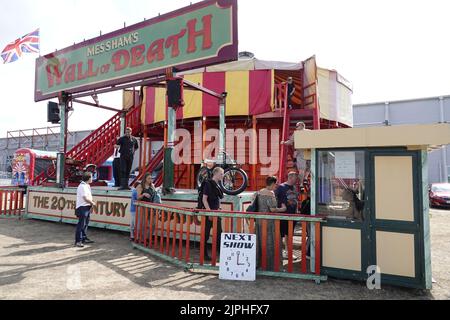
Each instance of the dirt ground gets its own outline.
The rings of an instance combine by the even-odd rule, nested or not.
[[[432,291],[426,292],[383,285],[381,290],[368,290],[364,283],[331,279],[318,285],[312,281],[262,277],[258,277],[257,282],[230,282],[218,280],[217,275],[190,273],[156,258],[132,249],[126,233],[100,230],[91,228],[88,235],[97,242],[84,248],[74,248],[72,241],[75,226],[70,225],[30,220],[0,219],[0,299],[133,299],[197,300],[212,299],[283,299],[301,300],[309,299],[450,299],[450,211],[431,210],[432,245],[432,263],[434,283]]]

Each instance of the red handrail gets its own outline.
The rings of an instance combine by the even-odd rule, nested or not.
[[[77,160],[82,160],[87,164],[94,164],[98,166],[105,162],[113,153],[116,139],[120,136],[120,120],[122,111],[117,113],[103,124],[66,153],[66,158],[69,158]],[[126,124],[133,129],[135,135],[140,131],[140,114],[141,106],[130,108],[126,116]],[[39,185],[46,181],[45,172],[41,172],[32,182],[32,185]]]
[[[141,123],[140,119],[141,115],[141,106],[137,106],[132,108],[131,108],[126,115],[126,126],[131,128],[132,129],[132,133],[133,135],[137,135],[140,131],[140,127]]]
[[[255,234],[256,225],[261,233],[259,263],[262,271],[273,271],[281,275],[281,272],[285,274],[304,274],[321,276],[321,224],[325,219],[314,216],[293,215],[297,217],[314,218],[298,221],[302,230],[300,246],[300,259],[295,266],[294,261],[294,221],[290,219],[294,216],[272,213],[220,211],[213,211],[199,210],[202,214],[197,214],[195,209],[182,208],[164,205],[152,204],[148,207],[149,203],[136,202],[137,210],[135,225],[134,243],[146,248],[152,249],[168,257],[175,258],[186,263],[193,263],[200,266],[210,263],[212,267],[217,265],[218,249],[218,227],[221,217],[225,226],[222,232],[249,233]],[[281,252],[280,222],[285,220],[288,225],[287,246],[287,259],[282,257]],[[314,229],[315,233],[314,246],[315,262],[309,269],[307,261],[307,238]],[[268,223],[271,219],[275,224],[274,249],[272,257],[268,248]],[[198,254],[191,255],[191,241],[200,241]],[[205,236],[207,219],[212,220],[212,232],[210,239]],[[208,240],[212,242],[211,260],[206,260],[207,244]],[[200,227],[193,234],[191,228],[192,218],[200,220],[196,225]],[[282,271],[283,260],[287,260],[287,270]],[[228,214],[235,214],[244,215],[244,217],[231,216]],[[217,213],[227,214],[225,216],[216,216]]]
[[[20,189],[8,187],[0,187],[0,216],[15,216],[20,217],[23,213],[25,208],[24,203],[24,195],[25,189]]]

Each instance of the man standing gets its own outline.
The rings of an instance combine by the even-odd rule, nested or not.
[[[224,175],[224,171],[221,167],[216,167],[213,171],[213,176],[211,180],[206,180],[203,187],[203,204],[204,208],[208,211],[213,210],[220,210],[220,200],[223,199],[223,193],[219,186],[219,182],[223,180]],[[207,247],[207,242],[210,236],[211,229],[213,226],[213,217],[207,217],[206,220],[205,236],[204,241],[205,242],[204,249],[204,256],[206,260],[211,260],[208,254]],[[220,252],[220,245],[222,229],[221,220],[222,219],[218,218],[217,225],[217,232],[216,239],[219,252]]]
[[[125,136],[119,138],[115,147],[116,149],[120,148],[119,153],[120,151],[120,168],[121,188],[118,190],[131,190],[128,185],[129,179],[129,175],[132,167],[134,156],[135,151],[139,148],[138,145],[137,139],[131,136],[132,130],[131,128],[126,128]]]
[[[93,243],[93,241],[88,238],[86,234],[90,218],[90,213],[92,208],[95,204],[92,197],[91,189],[89,184],[92,183],[92,174],[89,172],[85,172],[82,177],[82,181],[78,187],[77,190],[76,211],[75,212],[78,219],[78,223],[76,228],[75,241],[75,247],[84,247],[84,243]]]
[[[288,107],[291,111],[292,107],[293,109],[292,104],[292,99],[294,95],[295,91],[295,85],[292,77],[288,77],[287,83],[288,87]]]
[[[305,159],[305,153],[303,149],[299,149],[292,152],[292,156],[296,165],[299,175],[299,180],[301,185],[303,185],[304,180],[308,175],[310,171],[310,165],[309,161]],[[294,134],[292,134],[289,139],[289,140],[286,141],[282,141],[281,144],[285,144],[292,147],[293,150],[294,148]],[[296,125],[296,130],[302,131],[303,130],[307,130],[304,122],[298,122]]]
[[[278,204],[278,208],[281,208],[283,204],[286,206],[285,214],[296,214],[298,205],[298,194],[295,187],[296,182],[298,177],[296,172],[289,172],[287,182],[283,183],[276,189],[275,194]],[[287,259],[288,246],[287,248],[288,225],[288,221],[282,220],[280,223],[280,233],[282,238],[285,245],[286,250],[283,250],[283,258]],[[293,256],[294,260],[298,257]],[[295,221],[293,227],[295,230]]]

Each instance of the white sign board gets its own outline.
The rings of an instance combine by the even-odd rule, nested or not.
[[[355,153],[353,152],[336,152],[335,155],[335,177],[337,178],[348,179],[355,179],[356,177],[356,168]]]
[[[256,281],[256,234],[222,233],[221,238],[220,264],[219,271],[219,279],[226,280],[249,281]]]

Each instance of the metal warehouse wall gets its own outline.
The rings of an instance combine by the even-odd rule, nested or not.
[[[55,134],[43,135],[34,137],[28,136],[24,136],[13,138],[0,138],[0,173],[6,173],[10,164],[10,160],[17,149],[22,148],[30,148],[39,150],[58,151],[59,147],[59,133]],[[81,131],[79,132],[72,132],[69,134],[67,139],[68,149],[70,149],[81,141],[92,132],[90,131]]]
[[[443,96],[439,97],[427,98],[420,99],[375,103],[354,105],[353,111],[354,121],[354,127],[380,126],[391,125],[418,124],[424,124],[441,123],[445,122],[450,123],[450,96]],[[449,181],[450,163],[450,145],[440,150],[433,151],[429,155],[429,182],[432,183]]]

